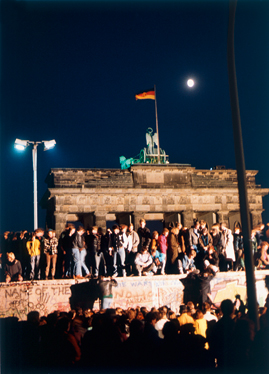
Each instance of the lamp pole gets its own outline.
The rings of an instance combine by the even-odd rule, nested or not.
[[[33,141],[16,139],[15,142],[15,147],[20,150],[24,150],[30,143],[32,146],[32,152],[33,174],[33,194],[34,216],[34,229],[35,231],[38,227],[38,209],[37,188],[37,146],[42,143],[44,144],[44,150],[47,150],[55,146],[56,143],[55,140],[47,141]]]
[[[238,183],[240,207],[241,218],[244,243],[245,265],[248,300],[249,317],[255,324],[256,330],[259,330],[259,321],[258,314],[256,290],[253,255],[250,243],[251,232],[250,227],[250,223],[249,206],[247,189],[244,154],[243,145],[241,124],[239,103],[238,94],[236,74],[234,48],[234,32],[235,16],[237,1],[233,0],[230,0],[229,7],[229,19],[227,47],[228,75],[229,79],[230,97],[232,118],[234,139],[235,154],[236,162]]]
[[[37,147],[38,143],[36,142],[37,143],[33,143],[32,153],[33,169],[33,190],[34,208],[34,229],[35,231],[38,227],[38,211],[37,192]]]

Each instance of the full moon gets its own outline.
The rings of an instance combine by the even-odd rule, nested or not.
[[[193,79],[188,79],[187,82],[188,87],[190,87],[190,88],[194,86],[195,83]]]

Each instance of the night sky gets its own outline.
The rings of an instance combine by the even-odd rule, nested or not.
[[[58,145],[52,150],[43,153],[42,145],[38,147],[37,165],[38,171],[38,201],[46,190],[45,178],[51,168],[120,168],[119,156],[135,157],[146,144],[145,134],[148,127],[155,129],[155,115],[154,100],[135,100],[135,95],[143,91],[151,90],[156,85],[160,141],[160,146],[169,156],[170,163],[187,163],[198,169],[208,169],[220,164],[235,170],[235,163],[227,65],[228,1],[117,1],[44,1],[16,1],[8,0],[1,3],[1,158],[1,216],[0,235],[4,231],[33,230],[33,179],[31,146],[22,153],[14,149],[15,138],[34,141],[55,139]],[[265,188],[269,188],[268,164],[269,84],[269,1],[242,1],[238,0],[235,25],[235,55],[246,169],[259,170],[255,181]],[[269,196],[264,201],[264,223],[269,222]],[[39,207],[39,226],[45,227],[45,211]],[[191,90],[185,83],[190,76],[197,82]]]

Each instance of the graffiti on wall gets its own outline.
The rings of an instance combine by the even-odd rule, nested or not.
[[[113,289],[113,298],[114,296],[113,306],[125,309],[129,307],[143,306],[149,308],[165,305],[176,310],[183,300],[183,291],[184,287],[177,277],[164,277],[160,278],[155,277],[147,279],[141,278],[120,282],[117,288]]]
[[[70,285],[55,283],[50,285],[43,282],[36,283],[24,282],[21,284],[11,284],[0,288],[0,317],[15,316],[22,320],[26,319],[28,313],[35,310],[39,312],[41,316],[46,315],[56,310],[66,311],[70,311],[69,299],[71,295]]]
[[[48,281],[13,283],[10,284],[0,283],[0,318],[12,316],[18,317],[21,320],[25,320],[30,311],[39,311],[40,316],[49,314],[56,310],[65,311],[70,311],[71,286],[75,284],[75,280],[57,280],[55,281]],[[170,276],[136,277],[132,278],[118,278],[118,287],[113,287],[113,293],[114,299],[112,307],[120,307],[126,309],[129,307],[144,306],[149,309],[153,307],[159,307],[165,304],[174,311],[178,312],[179,307],[182,303],[185,290],[183,285],[180,280],[185,277],[173,275]],[[215,303],[219,303],[224,299],[229,298],[233,300],[236,294],[240,294],[242,299],[246,302],[246,282],[244,272],[238,273],[218,273],[211,283],[212,296]],[[265,283],[265,271],[256,272],[256,281],[257,299],[260,306],[263,306],[268,293]],[[97,301],[94,307],[99,308],[99,304]]]

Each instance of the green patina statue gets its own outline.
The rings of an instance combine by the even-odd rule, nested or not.
[[[141,150],[139,154],[133,158],[126,159],[124,156],[120,156],[119,160],[120,160],[121,169],[127,169],[131,167],[131,165],[136,164],[144,164],[142,163],[150,164],[159,163],[158,160],[158,138],[157,133],[153,133],[153,129],[149,127],[147,130],[146,135],[146,139],[147,147]],[[161,164],[165,164],[169,163],[168,159],[169,157],[170,156],[166,155],[165,151],[160,148],[159,150],[160,152],[160,162]]]

